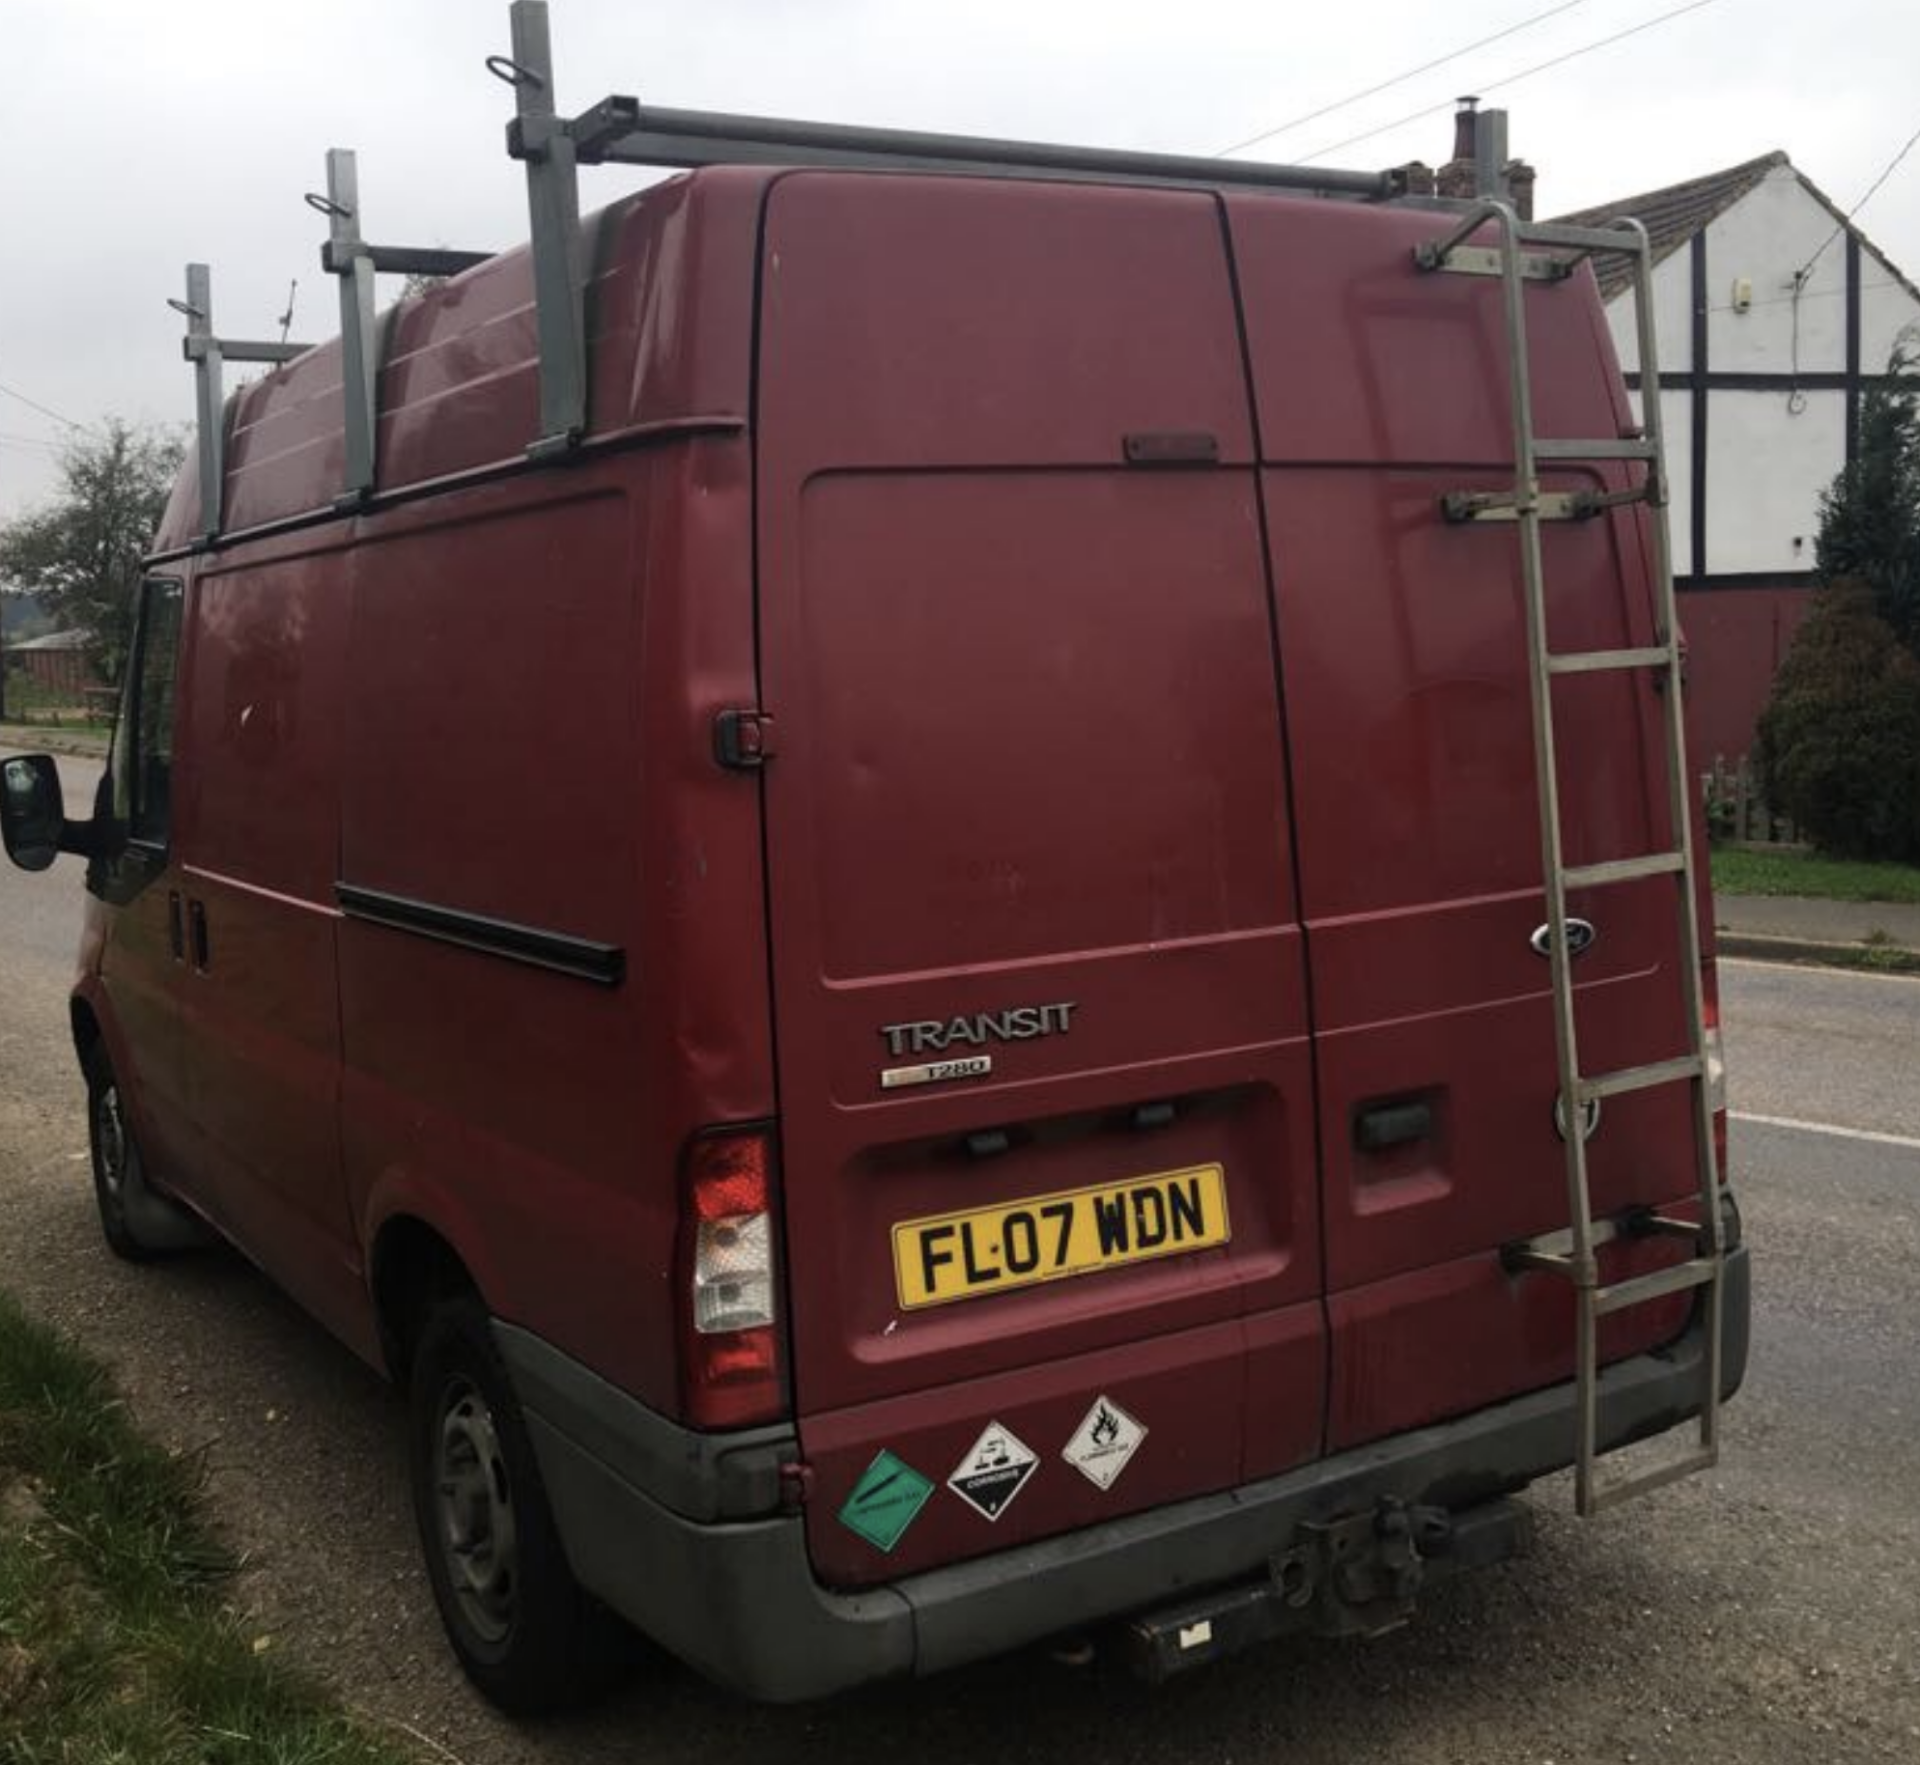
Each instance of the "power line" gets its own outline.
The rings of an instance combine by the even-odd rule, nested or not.
[[[1,382],[0,393],[70,428],[83,431],[90,426],[69,417]]]
[[[1920,141],[1920,130],[1916,130],[1853,206],[1802,267],[1795,277],[1796,283],[1804,282],[1825,250],[1841,235]]]
[[[1211,157],[1227,157],[1367,99],[1481,49],[1524,31],[1545,20],[1585,4],[1587,0],[1561,0],[1559,3],[1499,31],[1345,98],[1216,151]]]
[[[1626,29],[1544,61],[1514,74],[1480,85],[1481,95],[1496,91],[1620,42],[1707,6],[1715,4],[1717,0],[1689,0],[1684,4]],[[1343,149],[1452,108],[1454,100],[1445,100],[1375,128],[1336,142],[1305,156],[1300,163],[1306,164]]]

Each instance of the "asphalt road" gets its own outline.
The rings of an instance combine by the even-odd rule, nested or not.
[[[1920,981],[1728,963],[1722,981],[1736,1111],[1735,1160],[1758,1279],[1753,1372],[1728,1414],[1723,1468],[1590,1524],[1571,1520],[1564,1479],[1535,1491],[1541,1538],[1533,1558],[1436,1589],[1414,1626],[1374,1643],[1282,1642],[1150,1693],[1104,1663],[1073,1671],[1034,1654],[801,1710],[763,1710],[727,1700],[670,1663],[649,1662],[623,1694],[581,1718],[515,1729],[469,1694],[444,1652],[417,1561],[403,1489],[403,1419],[396,1399],[235,1256],[216,1252],[147,1271],[115,1264],[97,1241],[63,1001],[79,914],[79,867],[71,859],[34,878],[0,864],[0,1280],[115,1364],[142,1420],[167,1441],[206,1450],[216,1508],[249,1563],[238,1593],[274,1646],[319,1670],[375,1719],[407,1724],[466,1765],[570,1762],[828,1759],[839,1765],[1037,1761],[1416,1765],[1618,1761],[1920,1761],[1920,1083]],[[69,792],[86,802],[92,769],[67,763]]]

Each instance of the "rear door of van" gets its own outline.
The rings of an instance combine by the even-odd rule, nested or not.
[[[1227,198],[1243,295],[1294,766],[1294,817],[1316,1020],[1331,1348],[1330,1452],[1572,1376],[1572,1290],[1560,1276],[1508,1272],[1501,1247],[1567,1225],[1547,961],[1534,945],[1543,910],[1522,589],[1512,524],[1447,524],[1439,500],[1448,491],[1511,489],[1513,452],[1497,280],[1415,271],[1414,245],[1445,230],[1448,217],[1323,202]],[[1645,672],[1567,676],[1554,685],[1566,862],[1582,864],[1669,846],[1655,685]],[[1597,933],[1575,965],[1583,1069],[1597,1073],[1685,1052],[1672,879],[1573,892],[1568,909]],[[1559,652],[1654,642],[1644,507],[1544,528],[1549,638]],[[1553,438],[1617,438],[1630,420],[1590,275],[1526,290],[1537,431]],[[1683,1086],[1608,1099],[1589,1142],[1596,1216],[1692,1194],[1690,1103]],[[1683,1296],[1605,1320],[1601,1352],[1614,1357],[1676,1333],[1688,1309]],[[1670,1240],[1608,1250],[1602,1274],[1684,1255]],[[1546,488],[1621,488],[1626,467],[1550,474]]]
[[[772,722],[765,781],[792,1372],[802,1446],[817,1479],[807,1521],[817,1569],[852,1586],[1214,1490],[1312,1458],[1322,1449],[1325,1337],[1305,973],[1247,389],[1219,202],[1205,193],[797,172],[772,187],[764,228],[757,428],[762,705]]]

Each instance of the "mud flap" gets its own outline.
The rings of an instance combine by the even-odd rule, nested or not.
[[[1303,1523],[1288,1546],[1274,1553],[1266,1579],[1220,1590],[1133,1619],[1123,1628],[1123,1652],[1131,1670],[1151,1684],[1272,1637],[1303,1631],[1326,1635],[1379,1635],[1410,1620],[1420,1591],[1450,1574],[1525,1554],[1532,1544],[1532,1511],[1507,1498],[1458,1512],[1385,1498],[1369,1509],[1327,1520]]]

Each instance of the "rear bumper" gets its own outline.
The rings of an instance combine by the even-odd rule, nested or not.
[[[1571,1463],[1573,1392],[1569,1383],[1308,1464],[1286,1474],[859,1592],[833,1592],[814,1581],[800,1517],[726,1518],[775,1496],[779,1463],[799,1455],[792,1434],[778,1429],[730,1438],[717,1458],[715,1439],[676,1429],[520,1330],[495,1326],[524,1405],[557,1522],[579,1580],[648,1635],[717,1682],[769,1702],[806,1699],[871,1680],[934,1672],[1258,1576],[1301,1523],[1369,1506],[1388,1496],[1457,1510],[1479,1505]],[[1699,1320],[1670,1347],[1607,1368],[1600,1393],[1601,1432],[1610,1446],[1657,1433],[1698,1413],[1706,1334]],[[1722,1396],[1732,1396],[1744,1378],[1749,1340],[1749,1262],[1744,1247],[1728,1253]]]

